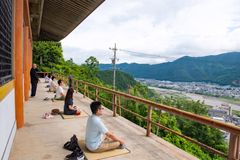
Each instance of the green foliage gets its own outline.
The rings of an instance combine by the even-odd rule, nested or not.
[[[232,110],[232,114],[237,116],[240,117],[240,111],[236,110]]]
[[[220,130],[185,119],[178,116],[175,116],[171,114],[163,112],[159,110],[153,110],[152,116],[152,120],[161,124],[173,130],[183,134],[212,147],[225,153],[227,153],[227,145],[224,139],[223,134]],[[152,126],[152,132],[182,149],[204,160],[217,159],[222,159],[222,158],[211,153],[199,147],[199,146],[171,133],[156,126]],[[207,116],[208,110],[204,103],[199,101],[195,102],[196,101],[188,100],[183,98],[175,97],[157,97],[155,96],[152,100],[166,105],[171,106],[187,111],[200,115]],[[147,109],[146,106],[139,104],[135,102],[123,101],[123,106],[128,106],[127,108],[134,112],[146,117],[147,113]],[[150,92],[146,86],[137,85],[131,90],[131,94],[141,97],[148,97],[148,95],[144,94]],[[141,119],[135,117],[128,113],[124,112],[124,116],[128,119],[137,124],[145,128],[146,128],[146,122]]]
[[[39,69],[42,70],[47,70],[47,68],[51,68],[51,69],[57,64],[63,64],[64,62],[64,61],[62,53],[61,43],[57,42],[49,41],[34,41],[33,44],[33,62],[39,65]]]
[[[99,68],[98,69],[99,62],[95,57],[91,56],[85,61],[85,62],[84,66],[88,69],[90,77],[92,77],[96,76],[97,72],[98,72]]]
[[[221,151],[225,153],[227,152],[227,145],[225,141],[224,140],[223,133],[218,129],[217,129],[192,121],[186,119],[178,116],[173,116],[176,117],[177,123],[177,125],[179,129],[183,134],[199,141]],[[208,112],[207,106],[202,102],[198,101],[187,100],[183,98],[163,97],[159,97],[155,100],[169,106],[173,106],[182,110],[188,111],[199,115],[207,116]]]
[[[66,75],[66,77],[69,75],[73,75],[74,78],[94,83],[101,84],[103,83],[95,76],[93,76],[97,73],[98,69],[98,65],[99,63],[95,57],[89,57],[85,62],[87,63],[80,65],[76,65],[73,61],[71,57],[70,59],[65,61],[63,58],[61,43],[60,42],[44,41],[34,41],[33,46],[33,62],[37,64],[38,64],[39,68],[40,71],[57,73],[61,74]]]

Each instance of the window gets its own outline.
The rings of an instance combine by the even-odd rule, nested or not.
[[[13,79],[12,72],[12,0],[0,0],[0,86],[8,82]]]

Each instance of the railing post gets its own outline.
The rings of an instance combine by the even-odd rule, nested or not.
[[[86,84],[84,84],[84,96],[83,96],[85,99],[86,95]]]
[[[240,158],[239,155],[239,135],[236,135],[232,133],[230,133],[229,149],[228,156],[228,160],[238,160]]]
[[[78,87],[79,83],[78,85],[78,80],[76,80],[76,94],[78,91]]]
[[[87,85],[86,89],[87,87],[87,97],[89,97],[90,99],[90,96],[89,91],[90,93],[89,88]]]
[[[98,101],[98,97],[99,93],[97,87],[95,90],[95,101]]]
[[[61,76],[61,78],[68,87],[68,83],[66,82],[65,77]]]
[[[122,97],[118,96],[117,102],[118,106],[118,110],[120,117],[121,115],[121,105],[120,98]]]
[[[158,119],[157,123],[160,123],[161,112],[162,111],[158,109],[158,113],[157,111],[158,115]],[[160,127],[158,126],[157,128],[156,135],[160,134],[159,133],[159,131]]]
[[[116,117],[116,96],[117,95],[113,94],[112,103],[113,117]]]
[[[148,109],[147,122],[147,129],[146,136],[148,136],[149,138],[151,131],[151,122],[150,122],[152,118],[152,106],[149,106]]]
[[[71,82],[72,83],[71,86],[74,90],[75,88],[74,83],[74,79],[72,79]]]
[[[69,88],[68,78],[67,80],[67,78],[63,78],[65,79],[65,82]]]

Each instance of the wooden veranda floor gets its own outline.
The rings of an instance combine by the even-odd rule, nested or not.
[[[42,101],[46,97],[53,97],[53,93],[45,92],[49,89],[45,88],[45,83],[42,82],[38,84],[37,95],[25,103],[24,111],[25,115],[25,125],[22,129],[17,130],[10,156],[10,160],[38,160],[42,159],[57,160],[63,159],[70,152],[62,148],[63,144],[75,133],[79,139],[84,139],[87,117],[83,117],[75,119],[63,120],[60,116],[56,116],[52,119],[41,119],[42,115],[46,112],[50,112],[54,108],[63,109],[63,101],[58,101],[52,102],[51,100],[47,101]],[[191,155],[158,137],[152,134],[151,137],[145,137],[146,131],[142,128],[122,117],[112,117],[112,112],[105,108],[102,118],[107,127],[117,135],[126,141],[126,145],[131,151],[131,153],[107,159],[112,160],[193,160],[198,158]],[[91,113],[89,106],[92,100],[88,98],[84,98],[80,93],[75,93],[73,102],[90,115]]]

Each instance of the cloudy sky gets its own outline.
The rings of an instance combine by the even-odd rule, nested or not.
[[[240,0],[150,0],[106,0],[102,5],[93,12],[90,16],[62,41],[65,59],[73,58],[74,62],[81,64],[90,56],[94,56],[102,63],[110,63],[114,53],[108,48],[114,46],[115,42],[120,51],[117,51],[118,63],[122,63],[126,62],[131,63],[144,63],[155,64],[173,60],[186,55],[191,56],[201,56],[217,54],[230,51],[240,51]]]

